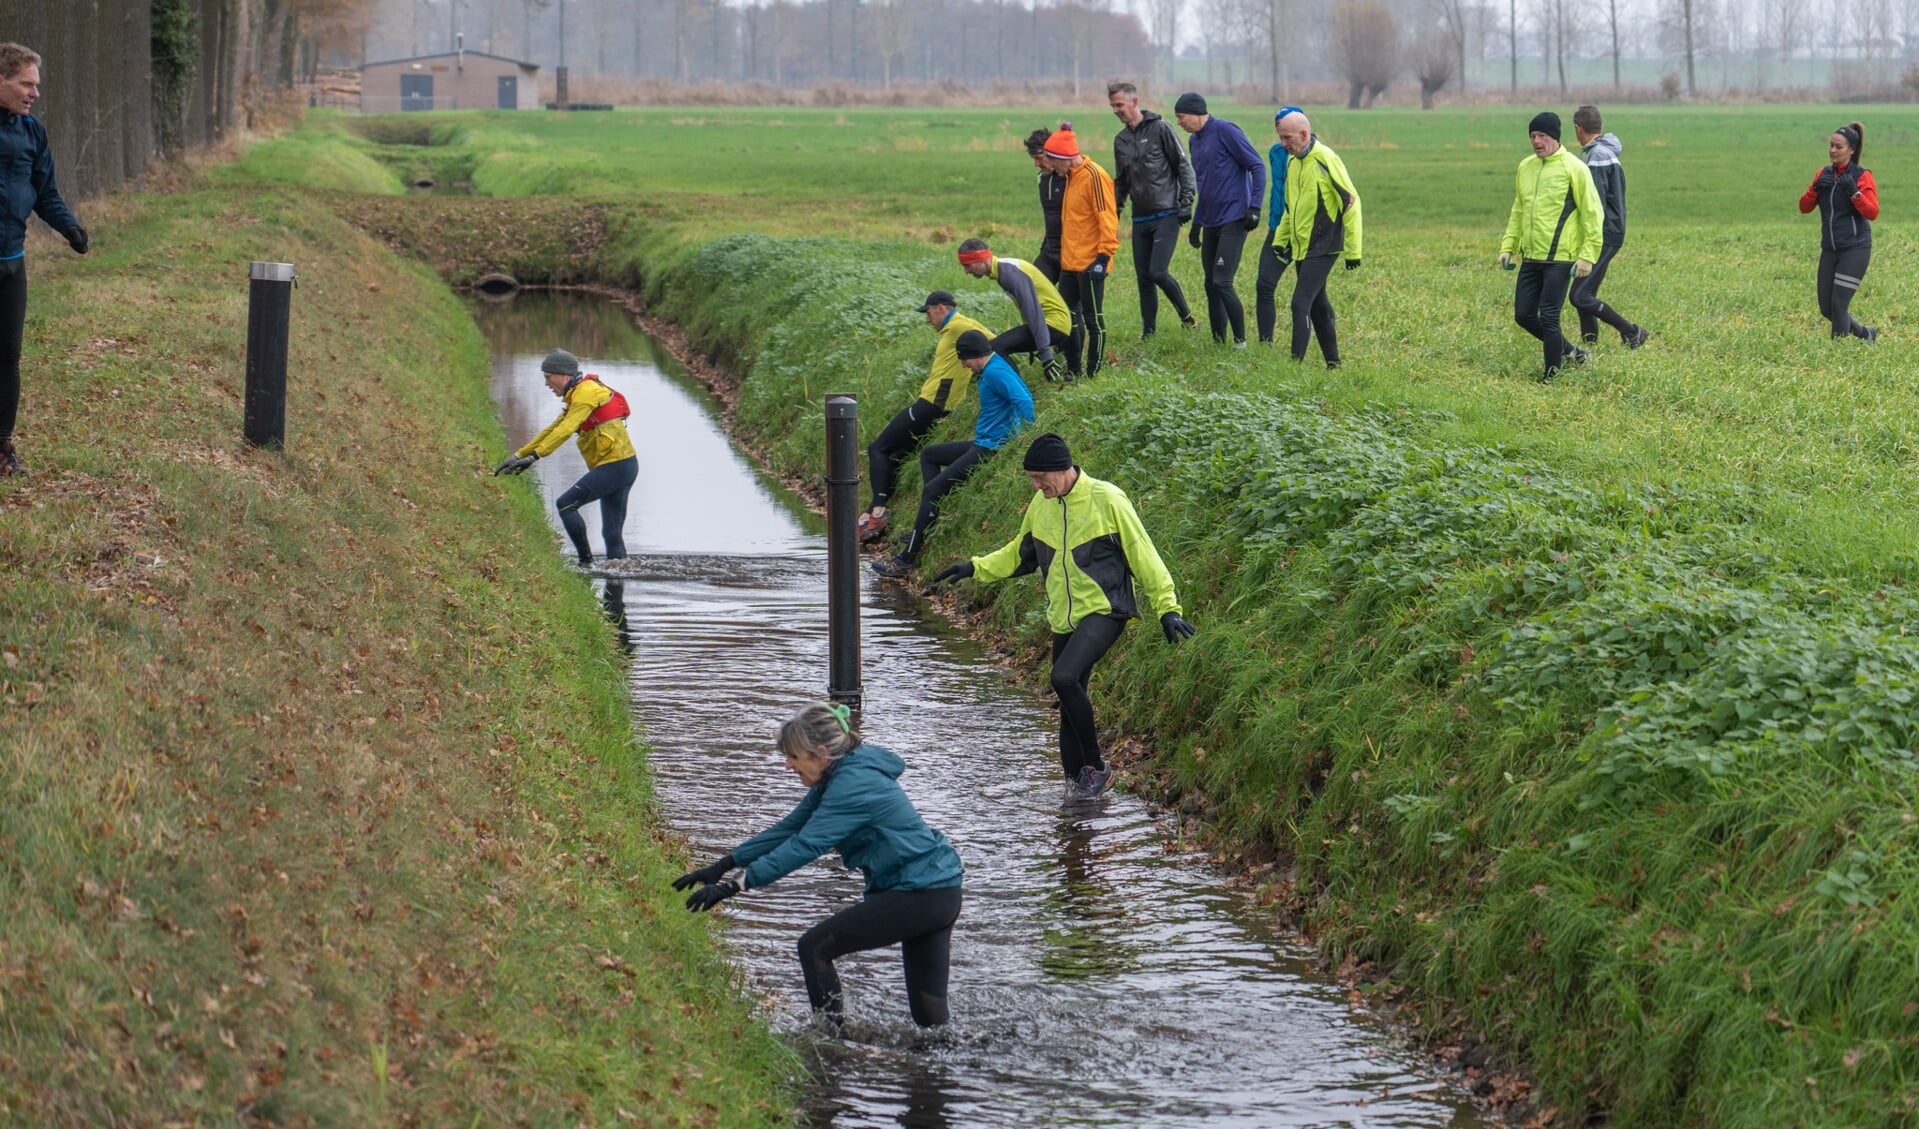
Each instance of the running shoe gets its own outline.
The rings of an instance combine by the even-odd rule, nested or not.
[[[887,519],[885,515],[878,515],[868,512],[860,515],[856,522],[857,541],[862,544],[868,544],[879,540],[884,534],[887,527]]]
[[[1626,343],[1629,349],[1636,350],[1645,344],[1650,337],[1650,333],[1642,326],[1635,325],[1633,334],[1626,339]]]
[[[1097,799],[1111,788],[1115,771],[1109,766],[1098,770],[1086,765],[1081,772],[1077,786],[1081,799]]]
[[[1575,347],[1571,347],[1569,353],[1570,362],[1575,365],[1582,366],[1586,365],[1590,359],[1591,355],[1587,350]]]
[[[1875,327],[1866,327],[1865,332],[1865,341],[1870,344],[1876,343],[1878,331]],[[17,458],[14,462],[17,467]]]
[[[0,476],[23,475],[27,473],[26,468],[18,457],[11,439],[0,441]]]
[[[895,579],[905,577],[913,571],[914,566],[912,561],[903,556],[895,556],[888,559],[876,560],[870,563],[872,570],[882,577]]]
[[[1190,330],[1195,330],[1199,328],[1199,322],[1196,316],[1190,313],[1181,319],[1181,323],[1184,328]]]

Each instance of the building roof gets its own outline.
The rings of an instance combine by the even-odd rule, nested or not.
[[[362,69],[399,63],[409,63],[454,58],[462,54],[512,63],[519,67],[532,70],[538,70],[538,64],[513,59],[481,51],[467,50],[463,52],[443,52],[404,58],[375,61],[362,63]]]

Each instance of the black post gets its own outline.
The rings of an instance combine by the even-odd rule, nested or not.
[[[244,438],[254,447],[283,448],[285,433],[285,401],[291,291],[296,280],[292,263],[252,262],[250,269],[250,283],[244,412]]]
[[[829,395],[825,403],[829,622],[829,700],[858,708],[861,704],[859,556],[856,537],[858,473],[857,400],[849,394]]]

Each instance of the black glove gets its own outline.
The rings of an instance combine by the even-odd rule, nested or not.
[[[729,854],[706,866],[689,872],[673,881],[672,888],[676,891],[686,890],[696,885],[704,885],[718,882],[737,866],[733,856]]]
[[[1293,254],[1290,242],[1274,244],[1275,253],[1283,269],[1292,262]]]
[[[1088,269],[1088,273],[1098,278],[1102,278],[1107,274],[1110,258],[1104,254],[1099,254]]]
[[[689,911],[700,912],[709,910],[721,902],[741,892],[740,884],[730,880],[722,880],[717,882],[708,884],[688,895],[685,902],[686,907]]]
[[[1195,224],[1189,228],[1188,239],[1190,246],[1198,249],[1201,245],[1203,230],[1201,226]]]
[[[1351,271],[1357,270],[1361,267],[1362,260],[1358,258],[1349,258],[1344,261],[1346,270]]]
[[[494,475],[498,476],[502,474],[516,475],[531,467],[538,459],[537,455],[530,454],[523,456],[513,456],[504,460],[495,468]]]
[[[85,255],[88,251],[90,244],[90,239],[84,228],[76,226],[67,232],[66,236],[72,250],[81,255]]]
[[[1261,218],[1261,213],[1259,208],[1255,207],[1248,211],[1244,219],[1244,225],[1247,231],[1253,231],[1259,227]]]
[[[1043,363],[1043,370],[1045,377],[1049,382],[1058,383],[1065,382],[1068,377],[1065,361],[1060,354],[1054,353],[1051,359]]]
[[[1196,635],[1196,629],[1177,612],[1168,612],[1161,616],[1160,622],[1167,642],[1176,643],[1183,639]]]
[[[973,577],[975,570],[973,563],[969,560],[950,565],[934,576],[922,594],[929,594],[943,584]]]
[[[1849,168],[1846,172],[1835,175],[1836,186],[1838,191],[1848,199],[1857,194],[1859,190],[1856,166]]]
[[[1192,221],[1193,213],[1191,207],[1179,209],[1176,215],[1177,223],[1183,226],[1188,224]]]

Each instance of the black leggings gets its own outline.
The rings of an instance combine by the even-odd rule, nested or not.
[[[1088,688],[1092,668],[1119,638],[1127,620],[1108,614],[1087,615],[1070,634],[1053,634],[1050,683],[1058,697],[1061,716],[1059,739],[1061,766],[1068,781],[1077,779],[1081,766],[1089,765],[1099,770],[1105,766],[1099,748],[1093,708]]]
[[[1067,351],[1068,370],[1074,374],[1096,375],[1103,359],[1105,328],[1103,310],[1103,294],[1106,274],[1087,271],[1062,271],[1057,287],[1072,314],[1073,332]],[[1081,362],[1082,347],[1084,351],[1083,367]]]
[[[916,521],[900,554],[909,560],[915,560],[924,546],[927,531],[937,517],[939,504],[945,495],[967,479],[982,460],[992,453],[991,449],[980,446],[970,441],[959,441],[922,447],[919,458],[923,484]]]
[[[1556,373],[1572,349],[1561,335],[1560,319],[1573,269],[1573,263],[1558,261],[1526,260],[1519,266],[1515,289],[1514,319],[1516,323],[1543,343],[1544,371],[1547,375]]]
[[[1155,333],[1159,294],[1163,290],[1182,322],[1191,314],[1181,288],[1169,269],[1180,235],[1180,223],[1177,215],[1168,215],[1155,220],[1133,223],[1132,246],[1143,334]]]
[[[1630,341],[1637,327],[1596,296],[1611,262],[1620,248],[1616,245],[1605,245],[1591,272],[1585,279],[1573,279],[1570,290],[1570,301],[1579,316],[1581,338],[1585,341],[1597,341],[1598,324],[1601,320],[1619,333],[1624,340]]]
[[[900,944],[909,1006],[916,1025],[935,1028],[948,1022],[947,996],[951,931],[961,909],[961,886],[933,889],[876,892],[813,927],[800,937],[797,946],[810,1004],[836,1022],[844,1019],[843,991],[833,963],[840,956]]]
[[[1022,324],[1014,327],[992,339],[990,344],[994,352],[1010,360],[1014,354],[1028,353],[1037,355],[1039,351],[1034,335],[1028,327]],[[1046,329],[1049,348],[1062,356],[1067,355],[1071,347],[1071,335],[1048,325]]]
[[[1287,265],[1280,257],[1271,239],[1272,233],[1270,228],[1257,256],[1258,270],[1256,285],[1256,319],[1259,341],[1269,343],[1273,341],[1276,325],[1276,291]]]
[[[1817,290],[1820,313],[1830,321],[1832,337],[1851,336],[1866,338],[1870,336],[1868,329],[1850,316],[1849,305],[1869,266],[1871,249],[1868,245],[1837,252],[1822,250],[1818,265]]]
[[[1205,273],[1210,333],[1215,341],[1225,342],[1229,328],[1234,342],[1245,341],[1244,310],[1236,289],[1236,276],[1248,232],[1242,221],[1237,220],[1205,228],[1202,237],[1202,256]]]
[[[15,427],[20,390],[20,362],[27,297],[27,278],[24,256],[0,263],[0,441],[11,439]]]
[[[591,556],[585,523],[578,510],[587,503],[597,499],[600,503],[607,560],[624,559],[627,555],[623,535],[629,492],[637,477],[637,459],[636,455],[591,469],[558,497],[555,504],[564,529],[572,542],[582,563],[590,563]]]
[[[899,468],[923,438],[946,413],[925,399],[917,399],[892,419],[868,447],[870,481],[872,492],[871,508],[885,506],[896,484]]]
[[[1296,284],[1290,305],[1292,329],[1291,340],[1291,357],[1297,361],[1303,361],[1311,338],[1317,333],[1323,357],[1329,368],[1340,364],[1335,313],[1326,292],[1327,281],[1337,259],[1334,255],[1310,256],[1298,262],[1295,272]]]

